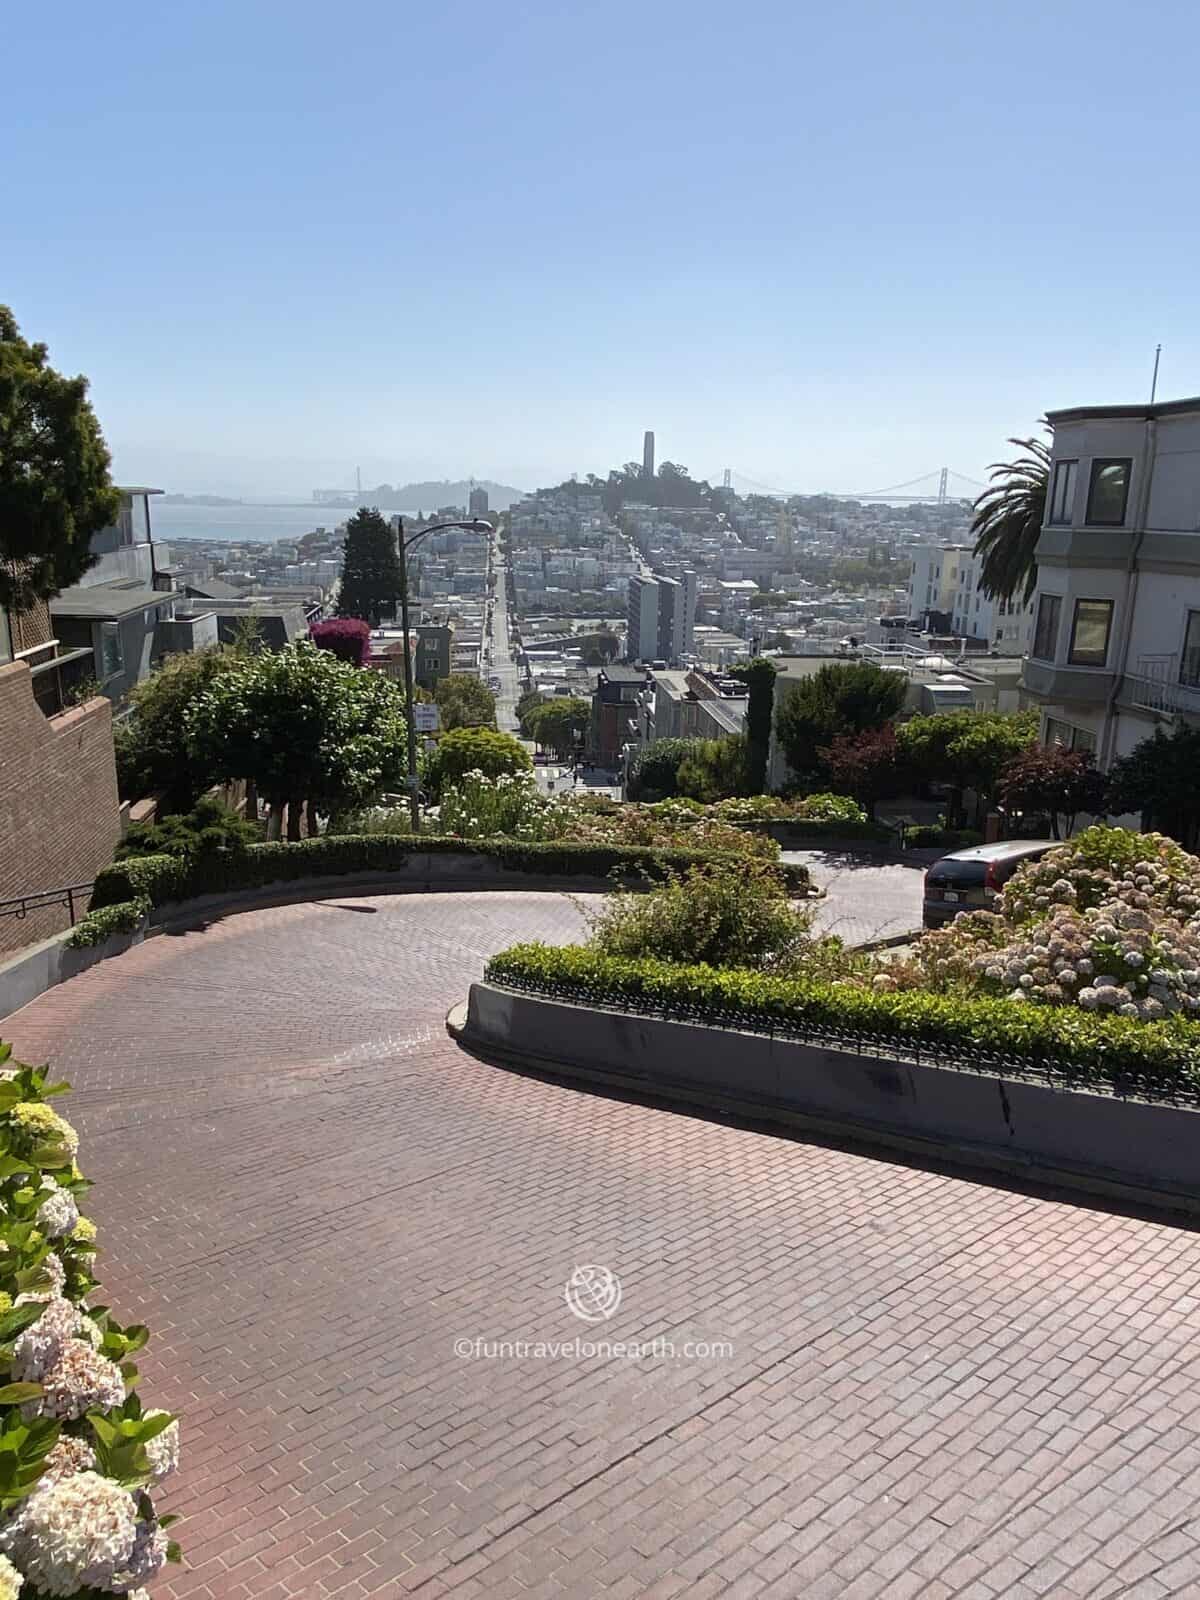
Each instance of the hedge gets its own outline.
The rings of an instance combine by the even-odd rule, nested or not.
[[[904,828],[903,840],[905,848],[944,848],[951,851],[983,845],[985,836],[979,831],[950,829],[932,825],[915,825]]]
[[[779,1034],[836,1048],[922,1059],[928,1064],[1170,1102],[1200,1103],[1200,1026],[1177,1018],[1159,1023],[1090,1015],[1073,1008],[1051,1008],[992,998],[964,998],[917,992],[882,993],[845,983],[785,979],[751,971],[607,957],[583,946],[553,947],[537,943],[517,945],[493,957],[486,969],[486,980],[504,987],[586,1005],[623,1009],[718,1027]]]
[[[136,932],[143,924],[151,909],[151,901],[143,895],[138,896],[89,911],[72,930],[65,942],[66,948],[89,948],[102,943],[116,935]]]
[[[782,817],[735,822],[733,825],[755,832],[764,833],[777,838],[782,835],[794,842],[811,842],[816,845],[829,841],[865,842],[869,843],[895,841],[896,830],[880,823],[813,819],[783,816]]]
[[[741,856],[722,853],[557,841],[526,843],[503,840],[466,841],[456,837],[396,835],[327,835],[298,842],[269,842],[234,851],[209,853],[192,861],[166,856],[147,856],[115,862],[97,874],[89,909],[124,905],[144,897],[153,907],[202,895],[259,888],[309,877],[404,872],[415,855],[473,855],[486,857],[505,869],[547,876],[606,878],[615,872],[662,877],[669,868],[680,870],[708,862],[745,862]],[[780,863],[779,870],[790,887],[799,892],[811,887],[807,870],[799,864]]]

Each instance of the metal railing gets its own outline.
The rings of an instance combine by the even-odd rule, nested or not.
[[[1133,703],[1162,714],[1171,715],[1186,712],[1200,713],[1200,687],[1181,682],[1177,654],[1143,654],[1138,657],[1137,670],[1126,674],[1130,697]]]
[[[87,900],[94,886],[93,882],[87,882],[0,900],[0,917],[11,916],[18,920],[23,920],[33,911],[63,906],[68,910],[70,923],[73,927],[77,920],[77,909],[85,911]]]

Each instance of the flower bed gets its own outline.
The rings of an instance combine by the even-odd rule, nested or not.
[[[106,1308],[93,1305],[96,1228],[78,1210],[89,1185],[74,1162],[78,1141],[74,1129],[46,1103],[66,1085],[48,1086],[44,1070],[12,1063],[9,1045],[0,1047],[0,1233],[0,1597],[148,1595],[144,1586],[167,1561],[180,1558],[166,1531],[173,1519],[156,1514],[151,1493],[177,1466],[179,1425],[165,1410],[144,1410],[136,1393],[137,1369],[129,1358],[146,1343],[148,1331],[138,1324],[122,1327]]]
[[[1024,1077],[1110,1094],[1200,1104],[1200,1031],[1181,1019],[1153,1022],[1012,1004],[1006,1000],[927,993],[881,993],[850,983],[781,978],[758,972],[608,957],[588,948],[521,944],[498,954],[488,963],[486,978],[492,984],[590,1006],[614,1007],[713,1026],[768,1032],[857,1051],[933,1056],[933,1064],[1003,1076]]]

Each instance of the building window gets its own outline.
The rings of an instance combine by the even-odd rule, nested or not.
[[[1192,687],[1200,687],[1200,611],[1193,610],[1188,612],[1179,678],[1181,684]]]
[[[1031,654],[1036,658],[1051,661],[1055,658],[1062,606],[1062,597],[1054,594],[1041,594],[1033,643]]]
[[[1074,460],[1064,460],[1056,463],[1055,467],[1048,522],[1055,525],[1070,524],[1072,520],[1078,462]]]
[[[104,621],[100,626],[101,680],[105,680],[124,672],[124,659],[120,623],[113,621]]]
[[[1090,524],[1105,526],[1121,526],[1125,521],[1132,458],[1097,458],[1092,461],[1086,520]]]
[[[1046,718],[1044,734],[1044,743],[1048,746],[1056,745],[1068,751],[1083,750],[1094,752],[1096,743],[1094,733],[1088,730],[1076,727],[1060,719]]]
[[[1075,605],[1068,660],[1071,665],[1102,667],[1106,661],[1113,609],[1113,601],[1080,599]]]

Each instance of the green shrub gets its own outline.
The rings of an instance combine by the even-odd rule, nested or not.
[[[626,892],[615,895],[592,918],[591,946],[605,954],[635,959],[648,956],[671,962],[770,967],[792,958],[810,930],[811,913],[793,907],[783,878],[775,868],[760,863],[721,863],[668,872],[662,882],[645,894]]]
[[[996,1074],[1051,1071],[1070,1085],[1163,1098],[1200,1092],[1200,1028],[1180,1019],[1152,1022],[1013,1004],[1005,999],[967,998],[918,992],[882,993],[848,983],[786,978],[762,972],[613,957],[583,946],[553,947],[537,943],[517,945],[493,957],[485,970],[488,982],[591,1005],[611,1004],[718,1026],[793,1034],[799,1038],[857,1045],[868,1053],[879,1047],[932,1054],[931,1064],[959,1065]]]
[[[102,869],[95,881],[89,909],[119,904],[143,896],[155,906],[214,893],[228,893],[312,877],[405,871],[413,855],[481,855],[510,870],[549,876],[608,878],[614,875],[663,877],[670,869],[681,871],[698,863],[726,860],[745,867],[742,858],[695,851],[587,844],[565,840],[547,842],[471,841],[445,836],[325,836],[296,842],[272,842],[251,846],[243,854],[220,853],[191,861],[165,856],[131,858]],[[787,864],[778,868],[788,886],[801,893],[809,887],[809,874],[801,865]]]
[[[869,820],[865,811],[853,798],[846,795],[827,792],[807,794],[792,803],[788,814],[790,819],[819,822],[834,822],[853,825],[866,824]]]
[[[116,935],[136,932],[143,924],[151,909],[151,901],[143,895],[130,900],[109,905],[88,912],[73,929],[65,942],[65,948],[77,949],[94,947]]]
[[[240,851],[262,839],[262,831],[259,825],[249,822],[215,798],[202,798],[188,814],[169,814],[150,824],[133,824],[115,852],[114,859],[118,861],[137,856],[166,854],[187,859],[221,850]]]
[[[907,848],[944,848],[948,852],[980,845],[984,842],[984,834],[971,830],[959,830],[933,825],[917,825],[906,828],[904,834],[904,843]]]
[[[639,748],[630,759],[626,784],[628,799],[652,802],[673,797],[678,793],[678,773],[682,764],[694,756],[703,741],[696,739],[666,738],[655,740]]]
[[[436,799],[443,785],[459,782],[468,772],[478,771],[489,778],[531,771],[533,763],[523,744],[511,735],[483,727],[457,727],[442,735],[425,768],[425,783],[431,795]]]

